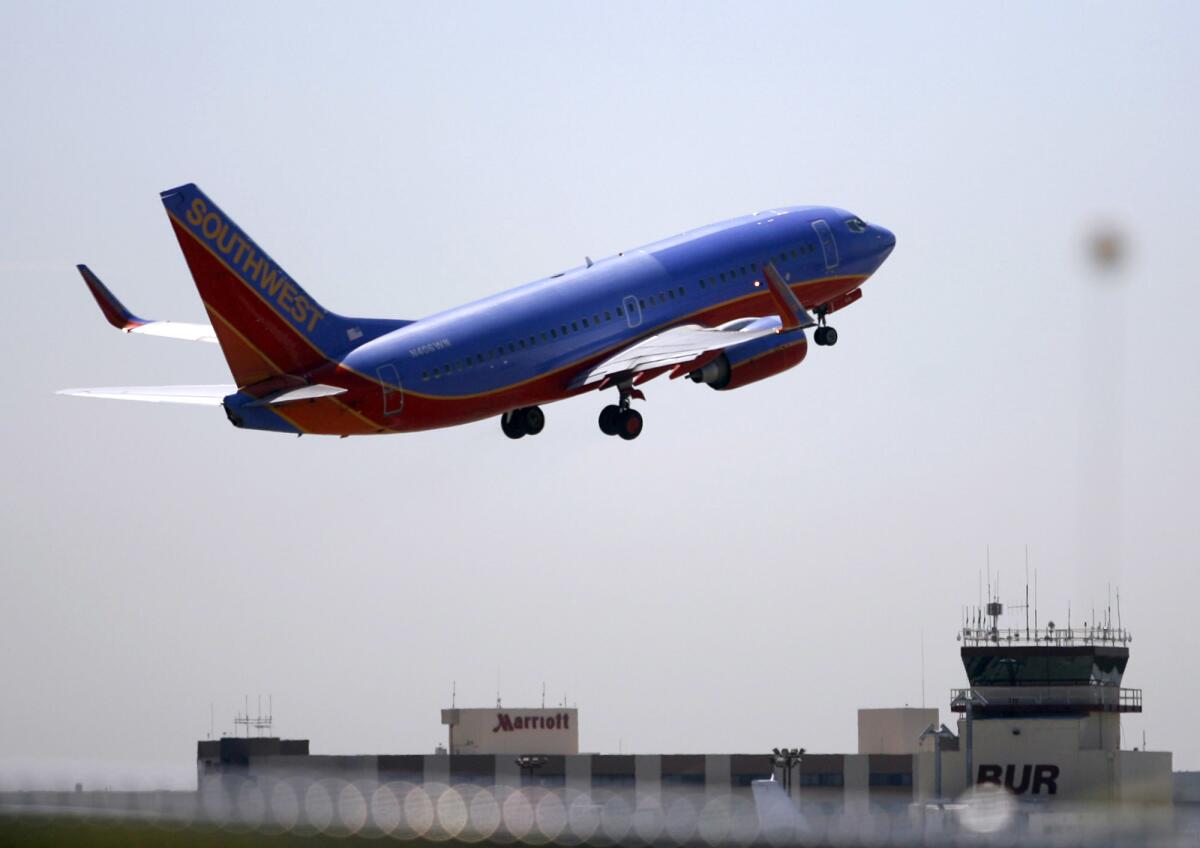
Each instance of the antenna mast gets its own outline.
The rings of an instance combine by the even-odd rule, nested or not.
[[[1025,588],[1025,607],[1026,629],[1026,639],[1028,640],[1030,636],[1029,581],[1029,558],[1028,543],[1025,546],[1025,575],[1026,579]]]

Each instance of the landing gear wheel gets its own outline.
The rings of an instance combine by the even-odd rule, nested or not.
[[[534,436],[538,434],[543,430],[545,423],[545,416],[542,410],[537,406],[520,409],[514,417],[519,420],[526,435]]]
[[[631,408],[620,412],[618,418],[618,433],[623,440],[632,440],[638,437],[642,431],[643,425],[643,420],[641,415],[635,410]]]
[[[519,439],[525,435],[525,429],[522,425],[520,418],[521,409],[515,411],[503,414],[501,417],[501,424],[504,434],[511,439]]]
[[[835,328],[827,326],[819,326],[814,333],[814,340],[818,346],[832,346],[836,344],[838,336]]]
[[[618,422],[622,411],[620,407],[616,405],[608,405],[603,408],[598,419],[600,430],[606,435],[613,436],[618,434],[619,427]]]

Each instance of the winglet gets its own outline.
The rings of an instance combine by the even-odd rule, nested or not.
[[[773,263],[769,263],[764,266],[764,274],[766,278],[769,291],[778,309],[784,331],[810,327],[817,323],[807,311],[778,272]]]
[[[119,300],[85,264],[79,264],[77,268],[108,322],[118,329],[128,332],[149,322],[134,315]]]

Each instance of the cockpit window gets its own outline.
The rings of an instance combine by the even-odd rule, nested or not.
[[[867,226],[863,220],[857,217],[851,217],[845,221],[847,227],[851,232],[858,233],[866,232]]]

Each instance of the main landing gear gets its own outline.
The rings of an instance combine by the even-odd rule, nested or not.
[[[500,419],[503,433],[511,439],[518,439],[526,435],[535,436],[544,429],[545,419],[543,411],[537,406],[519,408],[503,414]]]
[[[836,329],[830,326],[825,325],[827,308],[823,307],[818,307],[815,311],[817,316],[818,326],[814,332],[813,336],[815,343],[819,346],[832,346],[836,344],[838,337]]]
[[[598,421],[600,429],[605,435],[618,435],[625,440],[634,440],[643,430],[643,420],[640,413],[630,407],[632,398],[644,399],[644,393],[632,388],[631,379],[618,384],[620,395],[619,404],[605,406],[600,413]]]

